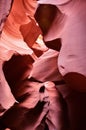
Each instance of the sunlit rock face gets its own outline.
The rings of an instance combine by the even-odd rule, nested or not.
[[[14,31],[12,30],[16,31],[12,34],[15,35],[16,32],[18,36],[19,31],[18,33],[18,31],[20,26],[23,24],[29,23],[31,20],[31,16],[33,19],[35,9],[36,7],[36,2],[34,1],[35,2],[32,1],[28,2],[28,0],[26,1],[22,0],[24,1],[21,0],[17,1],[18,0],[14,0],[12,8],[9,16],[8,19],[7,23],[9,27],[9,23],[10,25],[9,29],[11,29],[11,31]],[[13,28],[13,30],[11,28],[12,26]],[[30,8],[31,11],[29,11]],[[29,14],[29,18],[28,16]],[[15,30],[14,29],[17,29]]]
[[[7,20],[4,27],[1,38],[2,45],[3,44],[5,43],[7,49],[8,48],[9,50],[13,50],[14,51],[13,53],[28,54],[32,54],[33,52],[23,40],[23,37],[20,31],[20,29],[19,31],[21,25],[24,24],[31,22],[30,18],[27,15],[27,11],[25,10],[23,2],[20,0],[19,1],[15,0],[14,0],[12,8],[8,18],[7,19]],[[35,5],[34,7],[32,2],[32,10],[33,8],[32,12],[35,8]],[[32,17],[32,14],[31,15]]]

